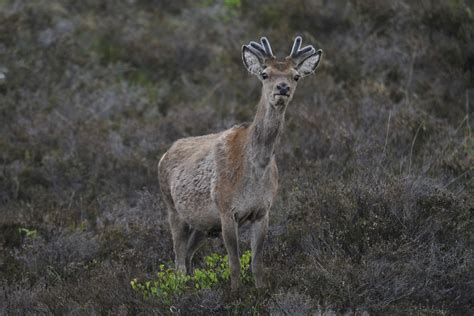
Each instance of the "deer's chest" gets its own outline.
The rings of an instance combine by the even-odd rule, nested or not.
[[[257,173],[249,175],[243,179],[242,185],[234,197],[232,205],[233,205],[234,217],[239,223],[243,223],[247,221],[253,221],[261,219],[268,211],[273,203],[276,193],[278,180],[274,168],[277,167],[272,165],[264,172],[260,174]]]

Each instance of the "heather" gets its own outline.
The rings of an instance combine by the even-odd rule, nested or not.
[[[474,313],[474,185],[472,179],[474,160],[473,120],[474,86],[474,7],[470,1],[386,1],[364,0],[353,1],[141,0],[116,1],[100,0],[0,0],[0,314],[92,315],[213,314],[377,314],[468,315]],[[173,268],[173,253],[165,206],[159,194],[156,166],[161,155],[179,138],[216,132],[253,119],[261,85],[242,66],[240,45],[267,35],[276,54],[288,54],[295,35],[325,52],[315,75],[302,79],[287,112],[284,134],[277,151],[280,180],[279,196],[271,212],[269,234],[264,248],[267,288],[258,292],[248,283],[240,300],[231,296],[228,282],[220,282],[208,288],[188,288],[165,301],[146,297],[132,288],[131,280],[154,280],[161,267]],[[206,269],[206,256],[226,254],[221,239],[210,239],[195,257],[195,268]],[[250,249],[247,233],[243,230],[241,250]]]

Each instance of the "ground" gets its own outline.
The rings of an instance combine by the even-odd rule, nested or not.
[[[27,0],[0,0],[0,314],[189,314],[331,314],[474,314],[474,216],[473,183],[474,141],[471,130],[474,98],[474,9],[471,1],[386,1],[364,0],[353,1],[141,0],[117,1]],[[281,180],[278,199],[272,210],[269,234],[264,251],[268,288],[258,293],[248,284],[241,300],[232,299],[228,283],[208,289],[187,291],[168,302],[145,298],[130,287],[130,280],[153,278],[162,263],[173,268],[171,238],[157,179],[157,161],[176,139],[220,131],[253,118],[260,93],[260,83],[243,68],[240,45],[267,35],[276,54],[287,55],[296,34],[325,53],[315,75],[302,79],[287,112],[284,134],[277,152]],[[212,239],[197,253],[195,265],[202,268],[205,255],[226,253],[220,239]],[[250,248],[244,235],[242,249]]]

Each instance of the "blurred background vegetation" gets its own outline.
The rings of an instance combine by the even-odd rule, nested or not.
[[[472,1],[280,0],[173,0],[0,0],[0,314],[115,314],[252,314],[367,313],[378,314],[474,314],[474,270],[473,183],[474,141],[471,132],[474,97],[474,8]],[[240,56],[241,45],[267,35],[277,55],[288,55],[294,35],[302,35],[305,42],[325,51],[316,75],[303,80],[287,113],[285,132],[277,153],[281,176],[279,198],[272,211],[270,231],[265,249],[268,287],[264,293],[254,293],[250,287],[242,300],[231,300],[227,286],[188,292],[174,298],[171,308],[156,300],[146,300],[130,288],[130,279],[154,276],[162,263],[172,266],[173,254],[164,206],[159,196],[156,167],[159,157],[178,138],[220,131],[240,122],[252,120],[260,92],[260,83],[245,71]],[[213,252],[225,253],[221,241],[212,239],[197,255],[196,266],[203,266],[203,257]]]

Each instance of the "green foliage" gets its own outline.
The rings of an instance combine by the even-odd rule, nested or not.
[[[35,229],[30,229],[22,227],[20,228],[18,228],[18,232],[21,234],[25,235],[26,237],[33,238],[33,239],[37,237],[37,230]]]
[[[228,281],[230,277],[230,269],[228,261],[228,256],[222,256],[215,253],[204,258],[205,268],[195,268],[193,275],[187,275],[169,268],[165,268],[165,265],[160,265],[160,269],[155,280],[139,282],[135,277],[130,283],[132,289],[140,293],[146,298],[151,297],[155,297],[168,304],[170,303],[172,298],[183,294],[186,290],[197,289],[209,289],[221,283]],[[251,251],[245,251],[241,257],[241,278],[244,283],[249,283],[251,279],[250,269]]]
[[[152,296],[153,297],[157,297],[161,299],[166,303],[169,303],[171,298],[174,296],[180,295],[184,292],[187,287],[187,283],[191,280],[191,276],[175,271],[171,269],[166,269],[164,265],[160,265],[160,270],[157,274],[157,279],[152,281],[146,281],[141,283],[134,279],[130,282],[131,287],[136,291],[142,293],[146,297]]]
[[[251,256],[251,252],[249,251],[247,251],[242,255],[241,260],[241,277],[244,282],[250,282],[251,278],[251,276],[249,272],[250,270]]]
[[[196,269],[194,274],[196,277],[196,271],[198,271],[198,275],[202,276],[203,281],[200,280],[200,277],[195,278],[196,283],[200,284],[196,288],[209,288],[216,284],[219,281],[225,281],[229,280],[230,276],[230,268],[228,259],[228,255],[222,256],[216,253],[205,257],[205,269]],[[245,251],[242,255],[240,259],[241,267],[241,271],[240,276],[244,283],[247,283],[251,281],[250,267],[251,255],[251,251]],[[215,283],[209,282],[209,280],[215,280]]]
[[[224,0],[224,3],[227,8],[232,9],[236,9],[241,7],[241,0]]]
[[[228,23],[229,22],[234,18],[238,16],[241,8],[241,0],[224,0],[224,9],[225,9],[221,17],[223,21],[224,22]]]

